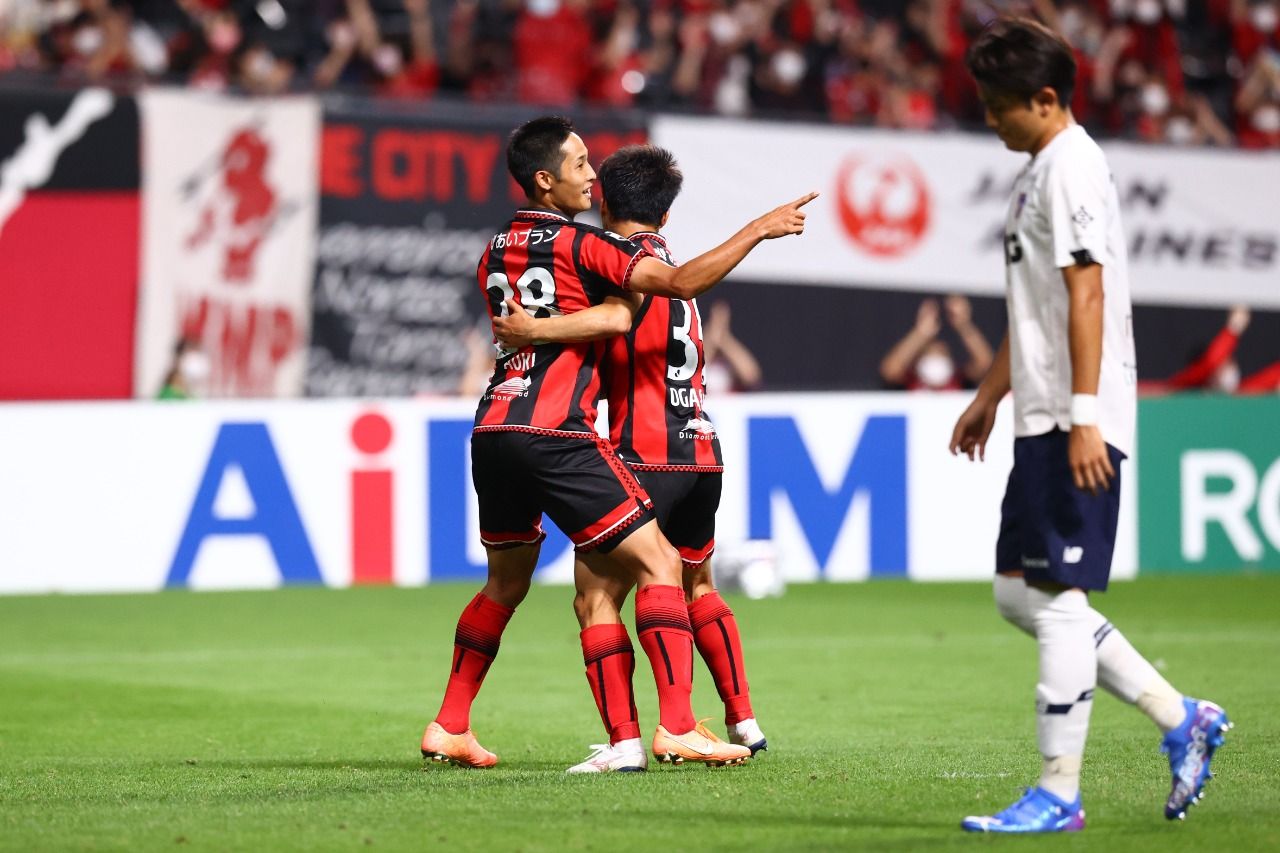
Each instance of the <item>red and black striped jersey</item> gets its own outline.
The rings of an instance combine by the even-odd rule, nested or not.
[[[694,300],[681,300],[649,295],[644,298],[629,333],[608,340],[603,374],[609,408],[610,438],[620,457],[639,470],[721,471],[724,467],[716,429],[703,412],[705,362],[701,320]],[[641,232],[630,239],[664,262],[675,265],[664,238],[657,233]]]
[[[513,297],[535,316],[544,317],[574,313],[600,303],[610,294],[622,295],[637,262],[648,255],[645,247],[590,225],[576,223],[556,211],[518,210],[511,222],[491,239],[478,265],[478,282],[491,318],[508,313],[504,301]],[[500,350],[493,374],[479,404],[475,420],[475,430],[515,430],[535,432],[563,432],[593,435],[600,384],[598,369],[604,344],[598,343],[544,343],[513,350]]]

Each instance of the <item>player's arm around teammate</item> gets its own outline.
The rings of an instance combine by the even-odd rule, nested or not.
[[[572,314],[547,318],[533,318],[513,299],[506,300],[508,315],[494,318],[492,325],[495,337],[500,344],[511,349],[551,342],[587,342],[605,339],[626,333],[631,327],[643,294],[633,293],[627,298],[609,296],[602,304]]]
[[[803,234],[806,214],[800,209],[819,196],[818,192],[811,192],[770,211],[753,220],[722,244],[682,265],[671,265],[652,257],[645,257],[636,264],[628,286],[633,293],[654,295],[687,300],[702,295],[717,284],[762,241]],[[555,317],[531,317],[512,299],[506,300],[507,314],[492,319],[495,336],[505,347],[527,346],[537,342],[572,342],[597,340],[625,333],[630,327],[637,303],[632,302],[628,313],[623,299],[611,298],[603,303],[573,314]]]

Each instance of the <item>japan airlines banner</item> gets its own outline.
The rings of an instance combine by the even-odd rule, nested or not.
[[[241,100],[162,90],[146,92],[140,98],[143,134],[143,257],[134,391],[137,396],[153,396],[161,386],[179,338],[195,339],[209,358],[212,366],[204,394],[211,396],[297,396],[302,390],[315,247],[320,106],[311,98]]]
[[[686,178],[665,232],[687,253],[701,251],[732,235],[749,217],[815,189],[823,195],[809,206],[805,236],[760,247],[734,273],[757,281],[1004,294],[1003,225],[1012,182],[1028,157],[1005,150],[993,135],[925,134],[798,125],[658,117],[652,126],[653,142],[674,151]],[[1172,149],[1110,142],[1103,144],[1119,190],[1128,245],[1133,298],[1135,302],[1223,306],[1242,302],[1258,307],[1280,307],[1280,227],[1273,188],[1280,187],[1280,157],[1273,154]]]

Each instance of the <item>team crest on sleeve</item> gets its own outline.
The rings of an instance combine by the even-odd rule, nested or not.
[[[1094,221],[1094,217],[1090,214],[1084,206],[1080,206],[1076,212],[1072,215],[1072,219],[1076,224],[1082,228],[1086,228]]]

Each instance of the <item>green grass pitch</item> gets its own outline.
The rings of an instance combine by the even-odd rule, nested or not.
[[[569,589],[536,587],[511,623],[472,718],[480,739],[503,759],[491,772],[423,766],[416,747],[443,691],[455,620],[474,587],[442,584],[418,589],[291,589],[275,592],[0,598],[0,850],[901,850],[1044,849],[1241,851],[1280,849],[1280,577],[1147,579],[1115,586],[1098,605],[1181,689],[1222,702],[1238,724],[1213,766],[1218,777],[1184,824],[1167,823],[1160,812],[1169,782],[1156,731],[1143,716],[1099,691],[1085,766],[1085,833],[1036,839],[976,837],[958,831],[961,816],[1007,805],[1038,772],[1033,719],[1035,646],[997,618],[987,584],[870,584],[793,586],[780,601],[731,600],[742,626],[754,706],[773,748],[743,768],[657,767],[647,773],[569,778],[563,771],[603,737],[582,670]],[[651,674],[642,658],[636,671],[642,726],[651,733],[657,717]],[[700,662],[694,709],[720,723],[721,708]]]

